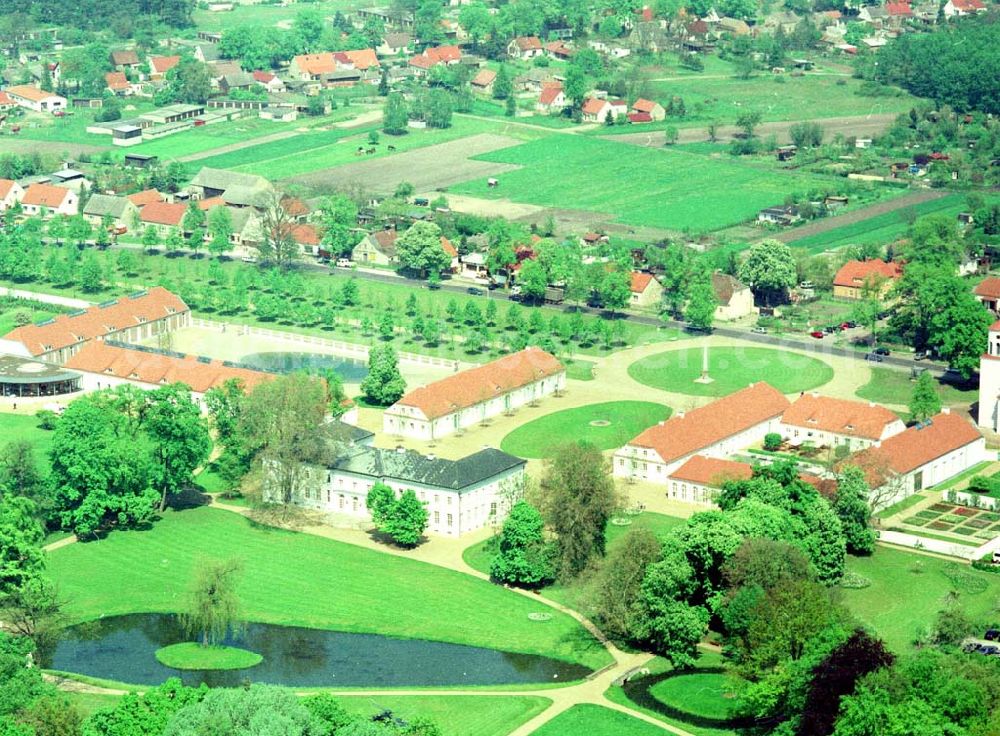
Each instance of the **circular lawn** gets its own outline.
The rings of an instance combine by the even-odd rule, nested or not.
[[[702,673],[680,674],[671,676],[658,682],[649,688],[649,694],[658,701],[675,710],[698,717],[723,721],[730,719],[733,700],[727,698],[726,677],[723,673],[704,672]]]
[[[263,660],[262,656],[254,652],[230,646],[203,646],[194,642],[184,642],[163,647],[155,652],[156,659],[165,666],[182,670],[214,670],[245,669],[257,665]]]
[[[765,348],[741,347],[709,348],[709,373],[712,383],[695,383],[701,375],[703,362],[703,348],[693,348],[674,350],[648,356],[631,364],[628,369],[629,375],[642,384],[671,392],[704,396],[725,396],[758,381],[765,381],[783,393],[792,393],[817,387],[833,379],[833,370],[826,362],[800,354]]]
[[[669,417],[672,410],[668,407],[657,403],[636,401],[619,401],[600,403],[559,411],[541,417],[521,426],[504,437],[501,444],[501,449],[516,456],[535,459],[548,457],[557,446],[570,442],[587,441],[602,450],[620,447],[645,429]]]

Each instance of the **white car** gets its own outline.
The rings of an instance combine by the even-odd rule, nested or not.
[[[336,262],[336,268],[353,268],[354,264],[350,259],[346,258],[339,258]]]

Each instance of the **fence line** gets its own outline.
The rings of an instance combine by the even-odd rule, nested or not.
[[[193,317],[191,321],[192,326],[215,330],[223,332],[228,329],[237,330],[239,334],[267,337],[309,345],[318,345],[355,359],[368,360],[369,346],[317,336],[247,325],[240,325]],[[456,360],[405,352],[398,352],[399,359],[404,362],[435,366],[456,370],[460,364]]]

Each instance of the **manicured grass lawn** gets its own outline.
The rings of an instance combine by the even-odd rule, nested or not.
[[[214,646],[204,647],[195,642],[182,642],[158,649],[155,653],[156,659],[165,666],[182,670],[218,670],[241,669],[252,667],[260,663],[264,658],[258,653],[235,647],[225,646]]]
[[[594,379],[593,370],[595,363],[591,361],[576,359],[571,362],[566,362],[567,378],[582,381],[589,381]]]
[[[725,675],[717,673],[693,673],[677,675],[659,682],[650,689],[650,693],[657,699],[677,709],[699,716],[722,720],[730,718],[733,701],[725,696],[727,692],[727,680]]]
[[[875,516],[879,518],[887,518],[902,512],[916,505],[925,500],[925,496],[916,493],[876,513]]]
[[[815,235],[789,241],[789,245],[816,253],[840,248],[853,244],[886,243],[896,240],[905,234],[913,218],[942,213],[956,215],[965,208],[963,195],[953,194],[942,198],[921,203],[902,209],[875,216],[859,222],[853,223]],[[789,234],[794,236],[794,230]]]
[[[581,209],[609,213],[624,223],[703,232],[734,225],[753,217],[761,208],[782,202],[787,194],[821,185],[825,181],[814,175],[769,171],[729,157],[713,159],[679,150],[645,148],[592,137],[563,134],[474,157],[481,160],[520,165],[524,168],[501,174],[499,188],[488,188],[486,178],[472,180],[453,187],[456,192],[492,199],[504,198],[545,206]]]
[[[441,568],[318,537],[255,525],[245,518],[220,510],[200,508],[176,513],[168,512],[148,531],[115,532],[101,542],[72,544],[50,554],[49,568],[67,602],[65,612],[71,621],[83,621],[101,616],[140,612],[169,612],[181,610],[197,561],[206,558],[242,558],[246,564],[241,593],[246,617],[251,621],[446,641],[557,657],[595,667],[607,662],[606,652],[570,618],[559,614],[543,625],[529,621],[528,614],[539,609],[538,604],[492,584]]]
[[[390,709],[396,716],[408,720],[418,716],[428,717],[440,727],[444,736],[506,736],[520,725],[541,712],[552,703],[548,698],[524,696],[452,696],[443,694],[422,696],[338,696],[339,701],[349,712],[370,715]]]
[[[14,440],[25,440],[32,443],[36,460],[42,470],[48,467],[49,461],[48,454],[52,441],[53,433],[38,427],[39,420],[35,416],[4,413],[0,413],[0,446]]]
[[[879,547],[873,556],[866,558],[848,557],[847,569],[871,580],[872,584],[867,588],[842,590],[843,601],[863,623],[872,627],[895,652],[909,651],[916,634],[932,625],[937,612],[946,606],[946,596],[955,587],[944,573],[960,563],[890,548]],[[957,602],[972,618],[990,618],[1000,594],[1000,576],[973,570],[965,566],[959,566],[964,573],[977,583],[958,591]]]
[[[668,391],[701,396],[724,396],[746,387],[753,382],[766,381],[783,393],[791,393],[821,386],[833,378],[833,368],[820,360],[796,353],[766,348],[738,347],[709,348],[709,373],[714,382],[705,384],[693,382],[702,374],[703,352],[700,348],[681,349],[648,356],[630,365],[628,370],[631,377],[643,384]]]
[[[532,736],[658,736],[664,733],[662,729],[620,712],[592,704],[578,704],[565,711],[533,732]]]
[[[905,405],[909,403],[915,382],[910,380],[910,374],[902,370],[873,367],[871,380],[855,392],[859,398],[884,404]],[[961,388],[936,380],[936,389],[943,405],[952,406],[969,406],[978,399],[977,388],[974,383],[965,388]]]
[[[807,75],[800,77],[759,74],[746,80],[730,77],[711,79],[695,76],[688,80],[675,80],[651,83],[654,99],[667,100],[672,96],[679,96],[684,99],[687,115],[685,122],[693,120],[717,120],[722,124],[732,125],[742,111],[760,112],[764,121],[809,120],[821,117],[835,117],[905,112],[917,99],[907,94],[897,97],[870,97],[857,95],[861,82],[847,77]]]
[[[636,401],[620,401],[595,404],[559,411],[543,416],[517,428],[502,440],[501,449],[516,456],[528,458],[541,458],[549,456],[559,445],[575,441],[588,441],[603,450],[619,447],[645,429],[670,416],[671,408],[656,403]]]
[[[32,323],[42,321],[55,316],[58,312],[32,308],[28,307],[17,306],[9,309],[0,309],[0,336],[5,335],[17,327],[15,320],[15,316],[19,313],[26,313]]]
[[[100,709],[109,708],[116,706],[121,696],[101,693],[91,693],[71,691],[65,691],[60,694],[69,700],[69,702],[75,705],[85,717]]]

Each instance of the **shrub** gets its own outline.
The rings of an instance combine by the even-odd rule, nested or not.
[[[55,411],[44,409],[37,412],[35,416],[39,421],[39,428],[50,431],[55,429],[59,418]]]
[[[971,562],[971,566],[975,569],[981,571],[996,574],[1000,574],[1000,564],[995,564],[993,563],[991,554],[987,554],[982,557]]]
[[[776,451],[781,447],[782,441],[782,436],[778,433],[772,432],[766,434],[763,441],[763,446],[765,450],[772,451]]]
[[[861,589],[869,587],[872,583],[870,579],[852,571],[845,572],[840,581],[840,587],[847,589]]]

